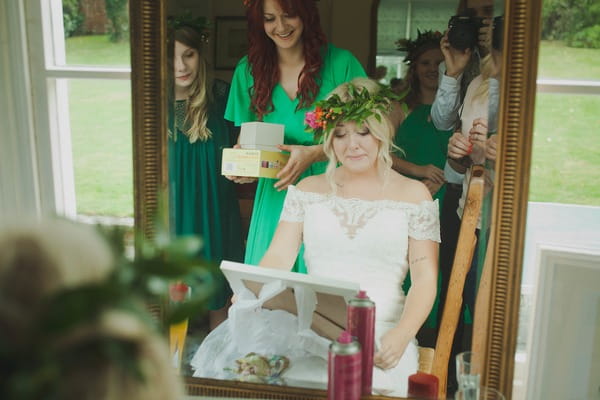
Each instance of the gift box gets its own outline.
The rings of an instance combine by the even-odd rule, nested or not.
[[[279,172],[287,162],[289,158],[289,154],[280,152],[248,149],[237,149],[223,149],[221,172],[222,175],[253,177],[275,178]]]
[[[268,300],[261,302],[263,308],[274,310],[278,309],[287,311],[299,317],[299,325],[307,324],[317,334],[332,340],[336,339],[342,331],[346,329],[346,303],[359,292],[359,286],[356,282],[341,281],[281,270],[254,266],[235,262],[223,261],[220,266],[221,270],[227,279],[234,293],[239,294],[243,291],[248,290],[253,293],[259,301],[263,298]]]
[[[265,151],[278,152],[280,151],[277,146],[284,143],[284,125],[280,124],[260,122],[247,122],[241,124],[241,130],[239,139],[239,143],[242,149],[264,150]]]

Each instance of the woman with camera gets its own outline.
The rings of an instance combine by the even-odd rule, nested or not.
[[[437,128],[451,129],[455,131],[448,144],[448,158],[444,167],[444,174],[447,184],[440,218],[442,243],[440,247],[440,272],[442,283],[440,305],[444,303],[452,268],[461,221],[462,209],[460,199],[465,197],[468,177],[468,167],[472,162],[481,163],[485,162],[485,147],[488,132],[495,131],[495,123],[498,104],[499,72],[496,60],[501,48],[498,41],[492,41],[493,0],[466,0],[459,3],[458,15],[451,18],[448,31],[441,40],[441,48],[444,58],[440,71],[441,80],[431,112],[432,119]],[[471,336],[471,328],[476,286],[476,268],[472,267],[465,283],[464,299],[465,307],[460,318],[452,354],[470,348]],[[449,364],[448,392],[451,393],[456,383],[453,379],[454,363]]]

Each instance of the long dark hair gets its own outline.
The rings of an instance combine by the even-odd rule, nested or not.
[[[255,85],[251,89],[251,109],[260,120],[267,114],[273,110],[272,93],[275,86],[280,81],[280,73],[276,45],[266,34],[264,28],[264,0],[252,0],[248,6],[246,12],[248,24],[248,38],[249,44],[248,59]],[[302,21],[304,25],[302,36],[305,64],[299,76],[298,89],[299,104],[298,109],[307,107],[313,103],[319,91],[319,73],[323,62],[321,50],[326,43],[326,37],[322,30],[317,6],[314,0],[277,0],[282,9],[290,15],[297,15]]]

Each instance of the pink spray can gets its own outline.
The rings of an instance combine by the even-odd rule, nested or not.
[[[349,301],[347,308],[347,328],[352,336],[356,338],[361,346],[362,352],[362,379],[361,390],[363,395],[370,395],[372,392],[373,368],[374,347],[375,335],[375,303],[367,296],[365,291],[361,290],[358,295]]]
[[[361,363],[362,361],[360,344],[354,340],[348,331],[343,331],[337,340],[332,342],[329,348],[328,371],[328,385],[327,390],[328,396],[328,400],[360,400],[361,394]]]

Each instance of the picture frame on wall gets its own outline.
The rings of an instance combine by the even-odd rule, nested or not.
[[[222,70],[232,70],[243,56],[247,54],[248,47],[247,32],[247,21],[245,17],[216,17],[215,24],[216,35],[215,40],[215,69]]]

